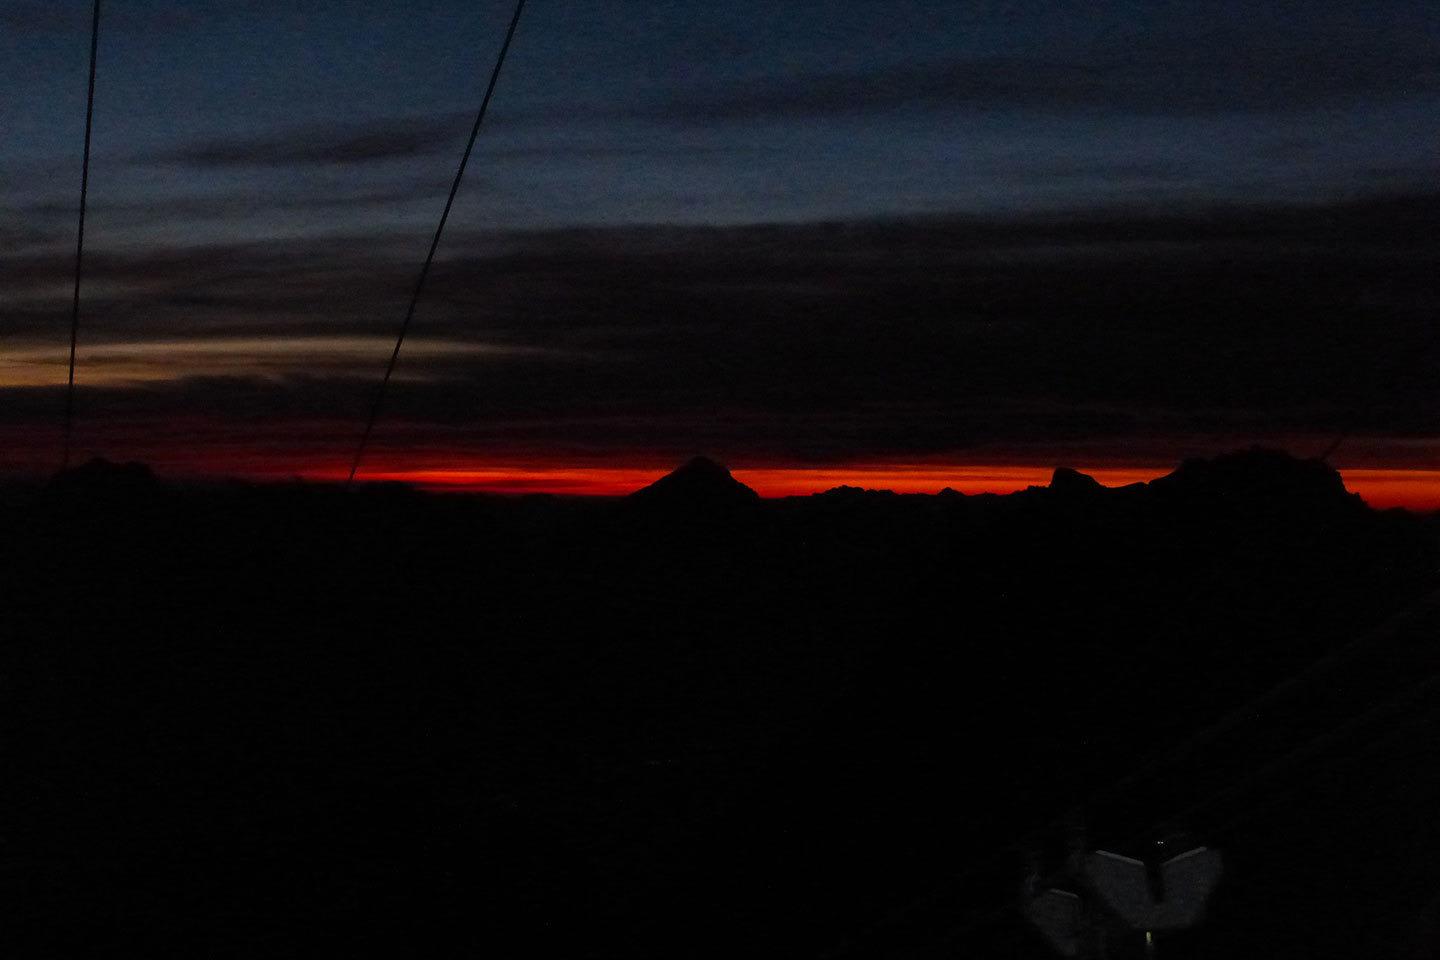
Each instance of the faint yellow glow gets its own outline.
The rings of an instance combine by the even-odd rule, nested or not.
[[[163,382],[199,376],[274,376],[286,373],[323,374],[327,365],[341,368],[336,372],[353,373],[357,368],[382,368],[395,342],[387,337],[313,336],[274,338],[243,337],[84,344],[76,350],[77,383],[88,386],[116,386]],[[42,387],[65,383],[69,361],[68,344],[10,343],[0,343],[0,387]],[[451,340],[415,338],[406,340],[401,360],[537,354],[545,352],[537,348]],[[403,364],[396,377],[404,378]]]

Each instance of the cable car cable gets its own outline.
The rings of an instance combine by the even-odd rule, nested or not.
[[[393,374],[403,342],[411,322],[426,279],[433,262],[438,245],[498,80],[501,70],[524,8],[525,0],[517,0],[508,29],[497,58],[445,205],[428,252],[416,283],[383,377],[376,393],[347,478],[347,486],[353,482],[369,442],[387,386]]]

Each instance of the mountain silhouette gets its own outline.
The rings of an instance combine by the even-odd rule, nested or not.
[[[1074,495],[1087,496],[1106,489],[1094,478],[1071,468],[1059,467],[1054,470],[1048,489],[1060,495]]]
[[[143,466],[95,461],[57,476],[46,493],[1,490],[1,686],[9,789],[0,793],[6,904],[23,923],[0,925],[6,955],[269,955],[278,941],[333,954],[336,941],[448,956],[492,946],[491,952],[719,957],[748,953],[816,954],[816,931],[852,943],[834,957],[930,956],[961,901],[998,920],[966,935],[981,952],[1039,957],[1041,945],[1016,908],[1021,837],[1035,835],[1041,865],[1064,862],[1066,837],[1052,819],[1078,796],[1096,797],[1085,826],[1100,847],[1143,860],[1142,834],[1161,820],[1243,863],[1217,891],[1214,924],[1167,938],[1162,956],[1241,956],[1282,926],[1296,945],[1266,957],[1375,956],[1364,925],[1400,931],[1437,911],[1440,872],[1431,855],[1440,779],[1429,738],[1407,734],[1436,725],[1428,688],[1440,599],[1397,619],[1436,586],[1439,515],[1369,510],[1325,466],[1268,450],[1188,463],[1165,479],[1111,489],[1064,468],[1045,486],[1005,495],[907,494],[842,487],[814,496],[760,498],[715,461],[698,457],[625,499],[435,495],[398,486],[162,484]],[[1170,757],[1164,772],[1109,791],[1149,757]],[[1268,708],[1251,709],[1259,696],[1328,661]],[[1243,721],[1181,752],[1196,733],[1232,714]],[[1410,631],[1351,646],[1392,620]],[[956,880],[955,854],[984,866]]]
[[[753,489],[734,479],[729,470],[707,457],[697,456],[682,466],[651,484],[631,494],[628,499],[632,504],[669,509],[702,510],[707,511],[728,510],[753,504],[759,500],[759,496]]]
[[[138,462],[117,463],[101,458],[94,458],[80,466],[61,471],[53,476],[46,486],[51,492],[74,496],[111,498],[150,497],[162,493],[162,485],[148,465]]]
[[[1348,492],[1338,471],[1321,460],[1296,458],[1280,450],[1256,447],[1212,458],[1187,460],[1173,473],[1149,482],[1151,491],[1194,504],[1305,513],[1316,511],[1353,511],[1364,506],[1359,494]]]

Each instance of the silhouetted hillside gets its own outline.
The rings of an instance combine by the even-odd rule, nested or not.
[[[629,503],[651,509],[705,513],[726,512],[752,505],[759,499],[755,491],[734,479],[726,468],[703,456],[697,456],[672,472],[629,496]]]
[[[1151,489],[1195,506],[1215,508],[1226,507],[1239,511],[1250,510],[1282,511],[1297,515],[1319,512],[1355,511],[1363,506],[1360,496],[1347,492],[1339,473],[1320,460],[1296,460],[1281,451],[1254,448],[1248,451],[1221,456],[1211,460],[1189,460],[1173,473],[1151,482]]]
[[[141,468],[89,464],[7,504],[0,684],[8,789],[0,800],[8,914],[0,939],[15,956],[414,954],[635,956],[1048,954],[1013,909],[1026,854],[1015,845],[1074,804],[1238,710],[1243,722],[1087,811],[1095,843],[1131,851],[1161,824],[1225,849],[1231,867],[1204,931],[1167,940],[1165,956],[1371,956],[1376,928],[1406,929],[1439,885],[1431,811],[1440,800],[1431,700],[1413,695],[1354,723],[1434,673],[1434,605],[1262,711],[1245,706],[1285,678],[1347,645],[1436,587],[1435,519],[1367,509],[1325,464],[1251,451],[1187,465],[1153,483],[1108,490],[1074,470],[1013,496],[909,495],[846,489],[766,501],[702,458],[629,498],[606,501],[425,495],[401,488],[240,485],[202,489],[162,485]],[[1053,861],[1059,833],[1040,828],[1034,840]],[[1255,779],[1304,743],[1314,750]],[[1400,892],[1375,880],[1387,870],[1405,880]]]
[[[159,493],[160,483],[148,465],[133,462],[117,464],[101,458],[95,458],[80,466],[59,473],[50,479],[46,489],[56,494],[76,498],[102,498],[114,500],[129,498],[152,497]]]

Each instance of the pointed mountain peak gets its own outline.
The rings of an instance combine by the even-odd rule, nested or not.
[[[1090,476],[1068,467],[1059,467],[1054,470],[1048,489],[1064,494],[1085,493],[1106,489],[1096,480]]]
[[[630,495],[629,499],[636,502],[714,508],[731,506],[754,502],[759,497],[754,490],[734,479],[729,470],[709,458],[697,456],[652,484]]]
[[[719,482],[733,479],[730,471],[718,463],[705,456],[696,456],[671,473],[670,477],[685,476],[683,477],[707,478]]]
[[[91,494],[122,494],[129,495],[159,491],[161,484],[147,464],[137,462],[115,463],[97,456],[82,465],[59,472],[50,479],[48,486],[53,490]]]

